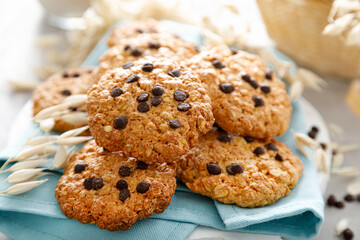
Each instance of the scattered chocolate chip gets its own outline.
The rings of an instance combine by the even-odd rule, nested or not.
[[[78,108],[76,107],[70,107],[69,110],[74,112],[78,110]]]
[[[173,129],[179,128],[181,125],[180,121],[175,119],[173,119],[169,121],[169,126]]]
[[[150,109],[150,105],[148,103],[144,102],[140,103],[139,104],[137,107],[137,110],[142,113],[148,112]]]
[[[243,137],[247,143],[250,143],[254,141],[256,139],[250,136],[245,136]]]
[[[175,91],[174,96],[175,100],[180,101],[180,102],[185,101],[188,97],[187,95],[184,91],[178,90],[179,91]]]
[[[157,41],[151,41],[149,44],[149,48],[155,49],[159,49],[160,47],[160,43]]]
[[[239,173],[242,173],[244,169],[242,168],[244,167],[239,164],[232,164],[226,167],[228,168],[226,168],[227,172],[231,175],[235,175]]]
[[[121,166],[119,170],[119,174],[121,177],[125,177],[130,176],[131,172],[131,171],[130,167],[126,166]]]
[[[85,189],[90,190],[93,188],[93,178],[88,177],[88,178],[85,179],[83,184],[85,188]]]
[[[330,195],[327,200],[328,207],[329,206],[334,206],[337,201],[336,200],[335,196],[334,195]]]
[[[142,55],[142,50],[138,48],[135,48],[131,50],[131,55],[135,57],[138,57]]]
[[[123,94],[123,92],[121,88],[117,86],[115,87],[111,90],[111,97],[115,98],[116,97],[121,96],[119,95]]]
[[[104,186],[103,181],[101,178],[94,178],[92,181],[94,191],[95,190],[97,190],[103,187]]]
[[[127,189],[122,189],[121,191],[120,189],[119,195],[119,199],[123,202],[128,198],[130,197],[130,191]]]
[[[141,78],[137,75],[136,74],[132,75],[126,80],[126,83],[132,83],[137,81]]]
[[[154,86],[152,89],[152,94],[155,96],[159,96],[163,95],[164,91],[164,88],[160,86]]]
[[[141,29],[136,29],[137,32],[141,34],[142,33],[143,33],[145,32]]]
[[[70,96],[71,95],[71,91],[67,89],[65,89],[61,91],[61,94],[65,96]]]
[[[353,202],[355,199],[353,195],[349,194],[347,194],[344,198],[345,201],[348,202]]]
[[[116,187],[118,190],[127,189],[128,187],[128,182],[127,184],[126,180],[122,179],[118,181],[117,180]]]
[[[149,93],[144,93],[140,94],[137,98],[137,101],[140,102],[146,102],[149,98]]]
[[[80,74],[79,73],[75,73],[71,76],[74,78],[76,78],[80,77]]]
[[[315,126],[312,126],[311,131],[313,131],[317,133],[319,132],[319,128]]]
[[[269,80],[272,80],[272,76],[273,74],[272,69],[271,71],[270,69],[266,71],[265,74],[265,78]]]
[[[133,66],[135,65],[131,62],[127,62],[123,64],[122,67],[124,69],[128,69],[132,67]]]
[[[150,72],[154,69],[153,64],[149,63],[145,63],[142,68],[142,70],[146,72]]]
[[[251,85],[254,89],[257,89],[259,86],[255,78],[251,78],[247,81],[248,80],[244,80]]]
[[[283,161],[283,157],[278,153],[276,153],[275,158],[275,160],[283,162],[281,161]]]
[[[157,97],[152,97],[151,100],[151,105],[154,106],[159,106],[157,105],[161,104],[162,100],[161,97],[159,97],[155,96]]]
[[[146,170],[148,168],[148,164],[142,161],[137,161],[137,168],[142,170]]]
[[[348,228],[344,230],[341,234],[345,240],[352,240],[354,238],[354,234],[353,231]]]
[[[269,143],[265,145],[265,148],[270,151],[277,151],[278,150],[275,144],[273,143]]]
[[[180,111],[185,112],[189,110],[190,108],[191,110],[191,105],[187,103],[180,103],[177,105],[177,109]]]
[[[327,147],[326,143],[320,143],[321,148],[324,150],[328,149],[327,148]]]
[[[259,96],[253,96],[252,99],[255,104],[255,107],[259,107],[264,106],[264,102],[262,98]]]
[[[222,134],[217,137],[217,138],[220,142],[227,143],[232,141],[231,135],[230,137],[228,134]]]
[[[271,89],[269,85],[263,84],[265,85],[260,86],[260,90],[264,93],[267,94],[271,92]]]
[[[232,92],[233,90],[234,92],[234,86],[230,83],[221,83],[219,86],[220,90],[225,93],[228,94]]]
[[[103,147],[103,151],[109,153],[110,151]]]
[[[225,65],[222,64],[222,62],[216,59],[212,61],[212,64],[215,68],[220,69],[225,68]]]
[[[170,71],[169,70],[168,75],[170,75],[172,77],[179,77],[181,74],[179,70],[177,69],[175,69]]]
[[[64,72],[62,76],[64,77],[62,78],[69,78],[69,74],[66,72]]]
[[[125,116],[119,116],[117,117],[116,117],[114,121],[114,125],[115,129],[125,129],[128,122],[127,117]]]
[[[313,139],[315,139],[317,135],[317,132],[315,131],[310,131],[309,133],[308,131],[308,136]]]
[[[265,154],[265,149],[264,148],[259,146],[259,147],[256,148],[253,152],[253,153],[257,155],[261,155]]]
[[[219,165],[214,163],[208,163],[206,166],[209,173],[209,174],[214,175],[219,175],[221,173],[221,169]]]
[[[357,201],[359,201],[360,203],[360,194],[358,195],[357,196]]]
[[[240,75],[243,80],[247,82],[249,82],[251,80],[251,76],[246,72],[241,72]]]
[[[334,206],[339,209],[343,209],[345,206],[343,202],[339,201],[337,201]]]
[[[131,46],[129,45],[127,45],[124,47],[124,51],[130,50],[131,48]]]
[[[137,185],[136,189],[138,193],[145,193],[149,190],[150,184],[149,184],[145,182],[141,182]]]
[[[76,173],[80,173],[86,169],[87,165],[86,163],[77,163],[74,168],[74,172]]]
[[[238,53],[238,50],[235,48],[230,48],[230,49],[232,53],[233,55],[234,53],[234,55]]]

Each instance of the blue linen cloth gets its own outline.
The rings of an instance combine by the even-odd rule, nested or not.
[[[289,130],[286,134],[279,139],[287,144],[296,155],[302,160],[304,167],[302,176],[297,185],[292,191],[290,195],[279,200],[271,206],[250,209],[237,207],[233,205],[226,205],[190,191],[185,185],[179,183],[171,203],[167,210],[159,215],[155,214],[150,218],[138,221],[130,230],[126,231],[111,232],[98,229],[96,225],[89,224],[85,225],[74,220],[67,219],[60,209],[54,196],[54,190],[62,171],[53,171],[53,174],[42,177],[50,180],[44,184],[26,193],[16,196],[0,194],[0,231],[15,239],[109,239],[113,238],[138,240],[143,239],[185,239],[198,225],[207,226],[223,230],[256,233],[273,234],[295,239],[308,239],[313,237],[319,232],[324,216],[324,202],[321,195],[315,168],[311,162],[297,151],[291,135],[291,130],[298,132],[305,132],[303,112],[299,103],[295,102],[293,106],[293,113]],[[175,30],[181,37],[202,45],[202,37],[199,31],[193,27],[168,21],[162,21],[161,24]],[[35,132],[35,126],[24,132],[22,136],[18,136],[18,141],[5,149],[0,155],[0,162],[4,162],[17,151],[27,138]],[[106,49],[105,36],[97,45],[83,65],[96,65],[99,57]],[[0,183],[10,174],[8,173],[0,173]],[[0,191],[7,189],[11,184],[1,183]],[[278,57],[285,59],[282,55]]]

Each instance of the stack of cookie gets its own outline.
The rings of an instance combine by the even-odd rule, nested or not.
[[[258,207],[274,203],[277,199],[288,195],[301,176],[302,164],[286,145],[271,138],[282,135],[287,130],[291,115],[291,104],[284,85],[259,57],[244,52],[232,50],[225,46],[199,52],[197,47],[162,29],[156,21],[148,20],[128,24],[114,29],[108,41],[110,48],[100,60],[99,67],[90,73],[82,74],[83,81],[73,82],[74,69],[54,76],[39,87],[34,95],[34,114],[44,106],[38,103],[48,95],[57,95],[48,101],[46,106],[60,102],[63,96],[88,89],[87,105],[73,111],[86,110],[89,116],[88,122],[93,140],[87,143],[69,161],[55,191],[60,207],[68,218],[74,218],[83,223],[95,223],[102,229],[113,231],[129,229],[136,221],[164,211],[170,203],[176,187],[176,177],[193,191],[210,197],[224,203],[245,207]],[[64,131],[70,128],[59,121],[57,131]],[[73,84],[62,85],[69,76]]]

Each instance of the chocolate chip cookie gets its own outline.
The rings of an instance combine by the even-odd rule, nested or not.
[[[139,219],[143,219],[149,217],[155,213],[161,213],[168,207],[175,192],[176,185],[175,174],[175,163],[170,164],[164,163],[157,163],[153,165],[149,165],[132,157],[126,157],[120,152],[110,152],[96,145],[95,141],[92,140],[84,145],[82,149],[74,155],[66,165],[64,175],[60,178],[55,191],[55,195],[59,204],[61,209],[68,218],[74,218],[83,223],[97,224],[102,229],[106,229],[110,231],[123,230],[127,230]]]
[[[222,131],[213,130],[213,131],[200,138],[198,146],[176,159],[178,165],[177,172],[177,176],[187,187],[193,191],[212,198],[226,204],[235,204],[241,207],[257,207],[272,204],[280,198],[286,196],[291,192],[290,189],[295,187],[301,175],[303,168],[302,163],[290,150],[285,144],[274,140],[266,142],[249,137],[234,136]]]
[[[109,71],[101,77],[100,81],[89,90],[88,95],[87,107],[89,116],[89,124],[91,132],[98,145],[104,147],[110,151],[123,151],[126,156],[136,157],[145,162],[172,162],[174,157],[184,153],[197,144],[199,135],[204,134],[211,130],[214,122],[210,99],[198,78],[190,69],[182,67],[172,60],[163,58],[146,57],[137,61],[130,62],[125,66]]]
[[[195,56],[187,62],[188,66],[198,73],[201,80],[208,88],[212,104],[214,114],[217,124],[227,131],[238,135],[255,137],[261,139],[270,139],[275,136],[280,136],[285,133],[289,125],[292,110],[291,103],[285,88],[285,84],[280,80],[276,76],[265,64],[258,56],[241,51],[231,50],[225,46],[221,46],[201,53]]]
[[[62,72],[57,73],[51,76],[44,82],[38,85],[34,91],[32,96],[33,106],[33,114],[34,116],[39,112],[45,108],[62,103],[65,98],[71,95],[80,94],[86,94],[88,90],[93,84],[93,67],[87,67],[85,68],[75,68],[66,70]],[[85,125],[76,125],[70,124],[61,120],[56,120],[54,130],[60,132],[64,132],[76,128],[80,127]],[[68,112],[76,111],[83,112],[87,111],[85,105],[75,108],[70,108]],[[83,134],[90,135],[89,130]]]

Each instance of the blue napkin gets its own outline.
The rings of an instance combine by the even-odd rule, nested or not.
[[[111,232],[98,229],[95,225],[89,224],[85,225],[73,220],[66,219],[60,209],[54,196],[54,190],[62,171],[43,177],[50,179],[44,184],[26,193],[15,196],[0,194],[0,231],[15,239],[109,239],[113,238],[138,240],[143,239],[185,239],[198,225],[207,226],[223,230],[256,233],[272,234],[297,239],[307,239],[313,237],[318,233],[323,220],[323,210],[324,204],[320,191],[315,168],[311,162],[296,150],[290,131],[305,132],[303,112],[299,103],[293,103],[293,113],[289,130],[280,140],[285,142],[302,161],[304,165],[304,172],[296,187],[292,191],[290,195],[281,199],[272,205],[260,208],[249,209],[237,207],[233,205],[226,205],[190,191],[182,183],[178,183],[178,187],[170,205],[164,213],[139,221],[128,231]],[[185,39],[202,45],[202,37],[199,31],[193,27],[168,21],[162,21],[163,26],[168,27]],[[18,141],[7,147],[0,155],[0,161],[4,161],[14,154],[24,141],[35,132],[35,127],[30,127],[27,131],[23,132],[22,136],[18,136]],[[105,42],[106,34],[89,56],[83,65],[96,65],[99,57],[107,48]],[[7,189],[10,185],[2,182],[0,186],[0,191]],[[5,179],[10,173],[0,173],[0,182]]]

